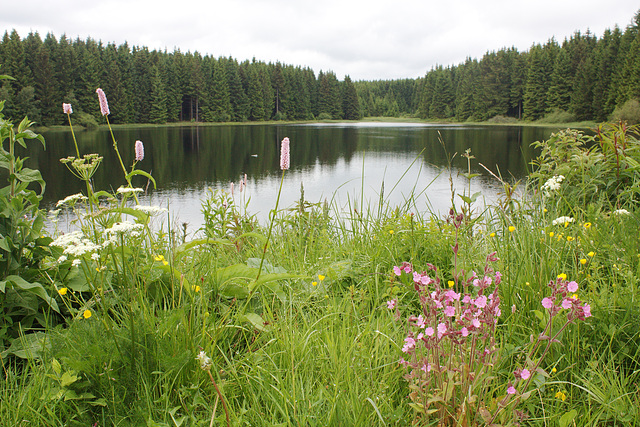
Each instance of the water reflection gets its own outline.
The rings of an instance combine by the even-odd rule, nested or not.
[[[291,140],[291,170],[287,172],[281,206],[291,206],[300,198],[300,184],[304,185],[306,199],[312,202],[332,199],[341,208],[366,201],[377,202],[384,182],[384,198],[393,205],[404,203],[411,192],[420,196],[415,202],[415,209],[445,212],[451,204],[447,159],[452,158],[454,185],[461,191],[466,182],[457,172],[466,169],[466,160],[460,155],[469,147],[475,158],[471,166],[474,172],[486,174],[478,162],[506,176],[523,177],[526,173],[526,163],[532,156],[531,142],[547,138],[553,130],[533,127],[502,127],[384,123],[348,123],[342,124],[255,125],[130,128],[114,130],[125,165],[131,165],[134,158],[134,142],[139,139],[145,143],[145,158],[137,167],[152,173],[158,185],[157,190],[149,192],[142,202],[170,207],[173,214],[197,228],[200,223],[200,200],[206,195],[206,188],[228,188],[230,182],[237,181],[246,173],[249,180],[248,192],[242,196],[250,200],[249,211],[264,218],[273,205],[280,181],[279,158],[279,141],[287,135]],[[30,166],[40,168],[47,183],[44,204],[48,208],[67,195],[82,191],[83,187],[58,160],[75,152],[70,132],[46,132],[47,151],[34,144],[28,153]],[[81,153],[98,153],[104,157],[103,163],[94,177],[94,188],[114,190],[125,183],[108,131],[102,130],[76,133]],[[496,197],[497,188],[492,180],[485,177],[474,180],[472,192],[479,191],[491,199]],[[144,187],[148,184],[143,177],[136,176],[133,185]]]

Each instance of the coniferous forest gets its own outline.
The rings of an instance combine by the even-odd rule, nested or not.
[[[72,103],[80,121],[87,125],[96,123],[100,113],[94,102],[96,87],[102,87],[108,94],[114,113],[112,123],[161,123],[186,121],[209,122],[324,119],[355,120],[368,116],[411,117],[465,121],[483,121],[497,116],[534,121],[552,116],[560,121],[607,120],[616,109],[633,108],[640,96],[640,16],[639,12],[626,28],[607,29],[601,36],[578,32],[561,42],[553,38],[543,45],[536,44],[523,53],[512,47],[488,52],[481,59],[471,58],[457,65],[436,66],[419,79],[352,81],[348,75],[341,80],[331,71],[315,72],[307,67],[265,62],[255,59],[241,62],[231,57],[215,57],[194,52],[150,50],[143,46],[104,44],[91,38],[71,40],[64,35],[58,37],[49,33],[44,38],[33,32],[23,38],[15,30],[5,32],[0,45],[0,73],[15,77],[13,81],[5,80],[0,88],[0,99],[6,99],[5,114],[14,117],[28,116],[40,125],[63,125],[65,118],[60,112],[62,102]]]

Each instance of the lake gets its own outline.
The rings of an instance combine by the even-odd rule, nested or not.
[[[473,179],[471,193],[479,191],[489,202],[498,198],[499,184],[477,164],[481,163],[495,172],[499,170],[504,177],[523,178],[527,173],[527,162],[535,155],[530,143],[548,138],[554,129],[539,127],[452,125],[408,123],[354,122],[274,125],[270,124],[130,128],[113,130],[126,167],[133,163],[135,140],[143,140],[146,156],[136,167],[151,173],[158,187],[141,198],[141,203],[168,207],[175,221],[187,223],[192,233],[202,224],[200,201],[208,194],[207,189],[229,189],[231,181],[236,183],[234,195],[237,201],[249,200],[248,210],[264,222],[274,205],[280,183],[279,154],[280,141],[287,136],[291,141],[291,168],[285,175],[280,207],[292,207],[300,198],[300,187],[304,186],[305,200],[314,203],[326,200],[341,209],[378,204],[383,185],[384,200],[392,206],[403,204],[411,193],[417,195],[413,209],[424,212],[446,213],[451,204],[448,158],[453,158],[451,172],[456,191],[460,193],[466,189],[466,179],[458,174],[467,170],[467,160],[461,156],[469,148],[473,156],[472,171],[483,175]],[[44,133],[48,149],[32,144],[28,154],[30,167],[39,167],[47,184],[43,207],[51,209],[59,199],[83,190],[82,182],[76,179],[59,160],[75,153],[71,132],[53,131]],[[108,129],[76,132],[80,154],[97,153],[105,158],[94,178],[94,189],[114,190],[126,183],[113,148]],[[242,195],[238,191],[238,181],[247,173],[248,185]],[[134,186],[147,187],[146,178],[134,176]]]

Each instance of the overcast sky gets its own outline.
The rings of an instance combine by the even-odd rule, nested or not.
[[[436,64],[454,65],[464,61],[466,57],[479,58],[488,51],[514,46],[521,51],[528,50],[533,43],[543,43],[553,36],[560,42],[576,31],[590,31],[600,38],[606,28],[613,29],[617,24],[622,30],[631,22],[640,5],[637,0],[540,0],[534,1],[500,0],[295,0],[122,0],[13,0],[5,2],[0,10],[0,31],[16,29],[23,39],[31,31],[38,31],[43,39],[49,31],[58,38],[64,33],[71,39],[91,37],[104,43],[129,44],[164,50],[196,51],[216,57],[231,56],[240,61],[254,57],[259,60],[311,67],[315,72],[333,70],[341,81],[347,74],[354,80],[413,78],[422,76]]]

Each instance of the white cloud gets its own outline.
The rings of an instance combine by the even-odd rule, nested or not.
[[[315,71],[332,70],[341,78],[348,73],[354,79],[414,78],[423,75],[435,64],[450,65],[460,63],[468,56],[479,58],[487,51],[513,46],[525,51],[534,43],[543,43],[553,36],[560,42],[577,30],[584,32],[589,29],[598,37],[606,29],[629,24],[639,7],[634,0],[609,0],[605,7],[600,0],[540,0],[536,2],[462,0],[445,2],[430,0],[406,0],[401,2],[382,0],[313,0],[247,0],[225,1],[187,0],[180,2],[164,0],[103,0],[99,2],[71,0],[64,3],[32,0],[4,4],[0,22],[0,30],[16,29],[23,38],[31,31],[38,31],[42,37],[49,31],[58,37],[64,33],[70,38],[91,36],[102,41],[146,46],[151,49],[193,51],[214,56],[231,56],[241,61],[255,57],[260,60],[310,67]]]

